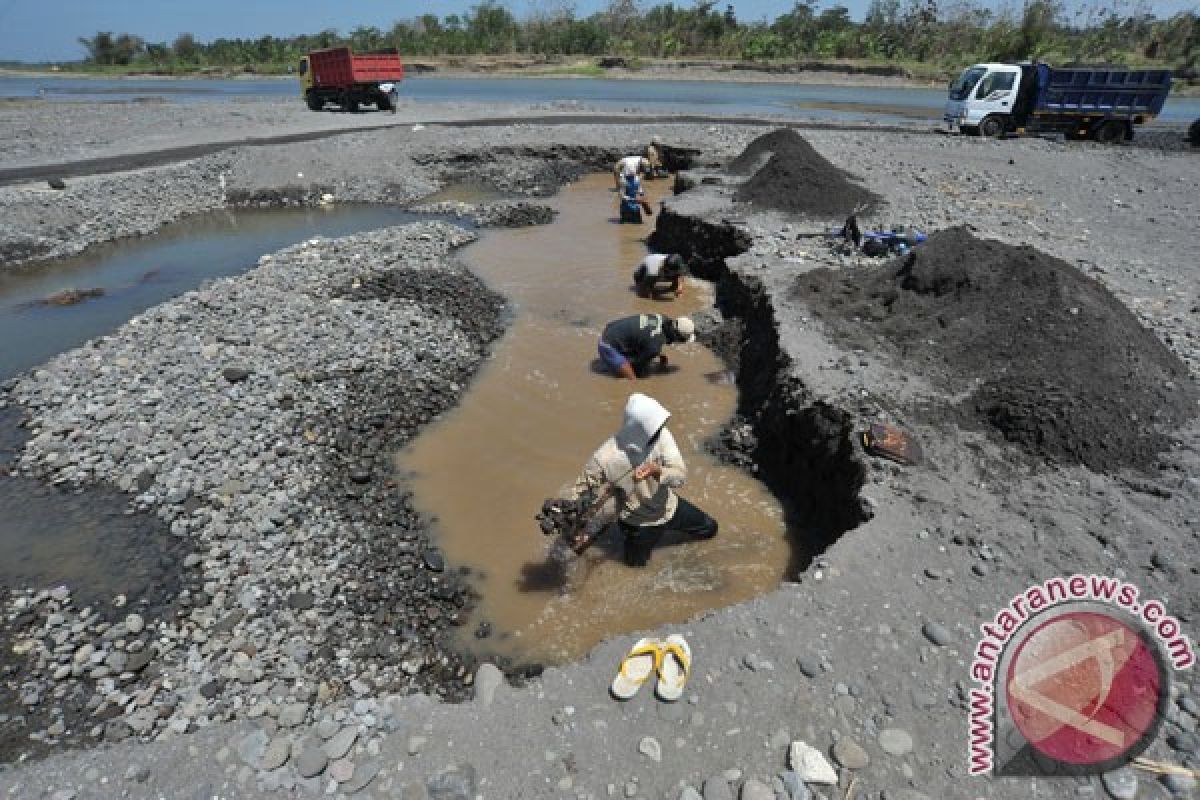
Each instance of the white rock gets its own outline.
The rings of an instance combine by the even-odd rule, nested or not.
[[[658,764],[662,761],[662,752],[660,743],[655,738],[647,736],[642,738],[639,743],[638,748],[639,752]]]
[[[832,785],[837,783],[837,776],[836,772],[822,753],[806,743],[800,740],[792,742],[790,747],[788,761],[790,768],[797,773],[805,783],[814,783]]]

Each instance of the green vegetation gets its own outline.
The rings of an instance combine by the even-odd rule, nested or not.
[[[309,50],[347,44],[359,52],[395,48],[406,56],[533,54],[545,56],[620,56],[627,59],[700,57],[765,62],[793,60],[855,60],[861,63],[902,65],[908,75],[935,76],[976,61],[1037,58],[1053,63],[1111,63],[1170,66],[1180,78],[1195,79],[1200,73],[1200,15],[1189,11],[1161,20],[1136,3],[1128,5],[1116,0],[1093,0],[1068,18],[1061,0],[1026,0],[1020,10],[993,12],[974,0],[873,0],[862,22],[853,21],[844,5],[820,8],[815,0],[803,0],[773,21],[739,21],[732,3],[720,11],[712,0],[699,0],[686,7],[669,2],[643,8],[634,0],[612,0],[602,12],[578,19],[569,0],[543,0],[539,10],[520,20],[498,3],[486,0],[466,14],[440,17],[432,13],[397,22],[388,30],[358,26],[345,35],[332,30],[290,38],[224,39],[201,43],[185,32],[170,43],[151,43],[134,34],[103,32],[81,40],[90,66],[171,73],[196,71],[206,67],[263,72],[284,72]],[[565,67],[565,74],[593,74],[593,67]]]

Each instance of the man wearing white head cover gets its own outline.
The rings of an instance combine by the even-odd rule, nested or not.
[[[718,525],[715,520],[674,492],[686,481],[686,467],[675,441],[665,424],[671,413],[654,399],[644,394],[633,393],[625,405],[623,426],[593,453],[573,488],[575,497],[589,490],[601,492],[610,485],[615,487],[618,506],[618,522],[624,537],[625,562],[631,566],[645,566],[652,550],[668,533],[686,539],[707,539],[717,535]]]

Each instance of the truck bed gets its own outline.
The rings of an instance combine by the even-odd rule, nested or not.
[[[403,78],[403,66],[398,53],[352,54],[349,48],[333,48],[310,52],[309,59],[314,87],[345,87],[357,84],[368,84],[386,82],[400,82]]]
[[[1171,86],[1171,72],[1167,70],[1139,70],[1119,68],[1051,68],[1045,65],[1038,65],[1040,89],[1034,111],[1061,114],[1106,114],[1155,116],[1161,112]]]

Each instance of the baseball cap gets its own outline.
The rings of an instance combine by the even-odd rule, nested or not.
[[[695,323],[689,318],[685,316],[676,318],[674,327],[681,341],[688,343],[695,341]]]

